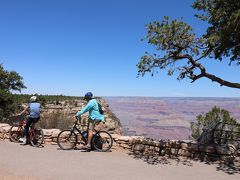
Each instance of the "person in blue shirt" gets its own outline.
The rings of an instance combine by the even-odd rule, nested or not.
[[[18,140],[22,143],[20,144],[26,144],[26,136],[27,136],[29,131],[29,127],[30,127],[32,123],[37,123],[40,118],[40,113],[41,107],[40,103],[37,102],[37,96],[33,96],[30,98],[30,102],[26,108],[25,106],[25,108],[22,112],[18,114],[20,116],[24,114],[28,114],[27,122],[25,128],[24,126],[23,134],[21,138]]]
[[[104,115],[103,115],[99,112],[99,108],[98,105],[97,100],[93,98],[93,94],[91,92],[87,92],[84,97],[84,98],[87,102],[86,106],[84,106],[81,110],[76,113],[76,117],[80,117],[83,114],[87,112],[89,112],[88,129],[88,142],[86,146],[82,147],[84,149],[91,150],[91,143],[93,135],[93,131],[97,122],[102,121],[104,121]]]

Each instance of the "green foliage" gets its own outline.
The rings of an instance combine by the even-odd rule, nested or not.
[[[3,118],[9,116],[14,110],[13,98],[11,94],[8,92],[0,89],[0,120],[3,120]]]
[[[169,67],[168,71],[171,76],[174,71],[173,69],[177,61],[188,57],[182,57],[179,53],[183,54],[184,53],[190,54],[192,56],[198,56],[201,51],[200,48],[204,46],[202,38],[198,38],[192,31],[192,28],[181,20],[179,21],[175,19],[170,23],[168,17],[164,17],[164,20],[160,23],[155,21],[147,25],[147,34],[146,38],[148,39],[148,43],[155,46],[156,50],[160,50],[165,52],[163,57],[160,58],[157,54],[151,55],[147,53],[143,56],[137,66],[138,68],[138,73],[145,76],[145,72],[151,72],[153,76],[155,68],[165,69]],[[191,66],[187,64],[186,66],[178,67],[174,69],[176,70],[186,69]],[[180,73],[178,79],[182,79],[186,76]]]
[[[211,129],[212,127],[216,128],[214,132],[214,135],[215,143],[227,142],[226,137],[227,136],[223,136],[227,128],[228,136],[229,137],[233,137],[228,140],[232,139],[232,140],[240,138],[240,126],[234,118],[232,118],[227,110],[221,109],[217,107],[213,107],[211,111],[210,111],[204,115],[198,115],[196,118],[196,122],[191,122],[192,137],[197,140],[201,135],[204,130]],[[213,125],[217,125],[216,127]]]
[[[209,25],[204,35],[198,36],[193,33],[193,28],[181,19],[179,20],[174,19],[171,21],[166,15],[161,22],[154,21],[146,25],[147,33],[145,40],[155,48],[156,52],[152,54],[146,53],[141,58],[137,66],[138,70],[138,74],[143,76],[147,73],[151,73],[152,77],[158,70],[167,69],[168,75],[172,76],[175,72],[179,74],[177,80],[181,80],[185,78],[189,78],[194,82],[199,79],[205,77],[224,86],[235,88],[240,88],[240,84],[224,80],[210,73],[208,73],[201,61],[206,58],[214,58],[221,61],[223,57],[230,57],[230,63],[236,60],[239,65],[240,61],[240,0],[196,0],[192,7],[198,10],[205,12],[205,14],[195,15],[201,20],[208,21]]]
[[[165,50],[168,52],[172,51],[170,50],[175,50],[176,46],[181,47],[187,48],[191,46],[194,46],[197,41],[195,37],[195,34],[192,33],[192,28],[181,20],[179,21],[175,19],[169,23],[169,19],[166,15],[161,23],[155,21],[147,25],[148,30],[146,38],[148,39],[148,43],[153,45],[156,46],[157,51],[158,50]]]
[[[18,73],[14,71],[10,71],[10,72],[4,69],[2,65],[0,63],[0,89],[4,91],[9,92],[12,90],[21,91],[21,89],[26,88],[24,85],[23,81],[22,81],[23,79]]]
[[[81,100],[84,98],[82,97],[72,96],[56,95],[43,95],[39,94],[41,95],[35,94],[15,94],[13,95],[15,100],[18,104],[21,104],[29,102],[30,97],[34,95],[36,95],[38,98],[38,102],[40,102],[43,107],[46,103],[59,104],[60,101],[70,101],[70,103],[77,103],[74,101],[78,99]]]
[[[11,93],[11,91],[21,91],[21,89],[26,88],[23,83],[22,79],[23,79],[18,73],[14,71],[10,71],[10,72],[4,69],[2,65],[0,63],[0,121],[4,121],[2,120],[7,117],[12,113],[14,113],[17,105],[16,104],[14,97]]]
[[[230,57],[231,60],[230,63],[236,60],[239,65],[240,63],[240,6],[240,0],[196,0],[194,4],[193,3],[193,8],[203,12],[203,13],[195,15],[200,19],[208,22],[209,26],[204,36],[207,40],[207,43],[212,50],[215,58],[222,60],[222,57]]]

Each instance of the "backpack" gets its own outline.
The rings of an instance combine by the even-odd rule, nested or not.
[[[102,110],[102,105],[97,101],[99,112],[99,113],[103,115],[104,113],[103,108]]]

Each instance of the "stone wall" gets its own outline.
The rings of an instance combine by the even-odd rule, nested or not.
[[[210,154],[228,156],[233,156],[236,152],[234,146],[228,145],[207,145],[199,144],[195,142],[191,141],[165,140],[157,140],[145,138],[141,136],[124,136],[117,134],[112,134],[114,141],[113,147],[118,148],[123,148],[132,151],[135,155],[144,156],[189,156],[193,157],[199,155],[206,154]],[[43,129],[44,133],[44,143],[49,144],[56,145],[57,137],[60,131],[59,129]],[[9,140],[9,130],[11,126],[7,124],[0,124],[0,140]]]

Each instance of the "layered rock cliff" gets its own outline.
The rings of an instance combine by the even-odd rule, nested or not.
[[[56,101],[48,102],[42,104],[41,113],[41,119],[39,123],[36,124],[42,128],[49,129],[55,128],[62,129],[66,129],[70,128],[75,120],[75,114],[85,106],[87,102],[81,99],[75,99],[73,100]],[[121,134],[122,130],[121,129],[121,125],[120,121],[111,110],[109,106],[106,101],[102,98],[97,98],[100,103],[101,103],[104,113],[105,121],[104,126],[103,128],[111,133]],[[13,124],[19,122],[19,120],[23,119],[25,117],[10,117],[7,121],[6,123]],[[83,123],[87,123],[88,116],[88,112],[82,116],[82,119]],[[28,104],[23,104],[24,107]]]

